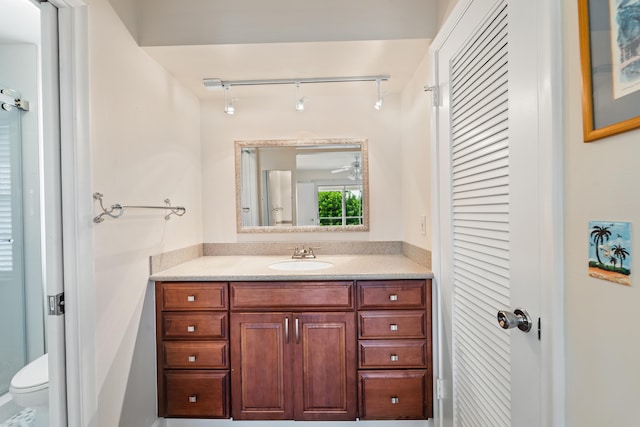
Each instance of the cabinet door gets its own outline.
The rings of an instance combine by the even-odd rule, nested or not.
[[[292,371],[292,358],[290,328],[291,317],[283,313],[231,313],[231,341],[232,391],[232,418],[239,420],[293,419]]]
[[[356,367],[356,338],[354,313],[305,313],[303,314],[293,314],[293,331],[295,370],[294,386],[295,390],[295,420],[355,420],[357,408]]]

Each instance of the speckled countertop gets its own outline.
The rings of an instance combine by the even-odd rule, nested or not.
[[[156,281],[206,281],[210,280],[223,281],[296,280],[332,280],[355,279],[418,279],[429,278],[433,276],[431,270],[400,254],[392,255],[350,255],[318,256],[317,261],[333,263],[332,267],[324,269],[303,271],[282,271],[269,268],[271,264],[286,261],[294,261],[288,256],[204,256],[183,263],[175,267],[151,275],[150,279]]]

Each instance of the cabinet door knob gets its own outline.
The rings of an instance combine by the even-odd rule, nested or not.
[[[189,355],[188,358],[188,362],[192,363],[196,362],[196,355]]]
[[[397,301],[398,299],[398,295],[396,294],[393,294],[389,295],[389,300],[392,301]]]
[[[390,360],[393,362],[397,362],[399,360],[399,356],[396,354],[391,354],[390,356]]]
[[[196,298],[195,299],[195,295],[188,295],[187,298],[187,302],[194,302]]]
[[[197,403],[197,395],[193,395],[188,397],[188,401],[191,403]]]
[[[398,325],[396,324],[390,324],[389,329],[392,331],[397,331],[398,329]]]
[[[196,327],[194,325],[191,325],[187,326],[187,332],[195,332]]]
[[[398,404],[399,402],[399,398],[396,396],[392,396],[391,399],[391,404]]]

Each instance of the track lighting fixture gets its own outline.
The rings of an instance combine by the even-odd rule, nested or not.
[[[224,81],[217,78],[203,78],[203,84],[207,89],[214,90],[224,88],[225,113],[232,115],[235,111],[234,103],[238,99],[231,97],[230,90],[231,86],[279,85],[288,84],[294,84],[296,88],[296,96],[295,107],[296,111],[303,111],[307,100],[306,96],[301,97],[299,92],[301,83],[318,83],[357,82],[376,81],[378,99],[374,106],[377,110],[382,107],[384,93],[380,91],[381,82],[391,79],[389,75],[378,75],[376,76],[361,76],[339,77],[306,78],[294,79],[274,79]]]
[[[295,110],[298,111],[304,111],[305,105],[304,105],[307,99],[306,97],[300,97],[300,82],[296,82],[295,84],[296,90],[296,97]]]
[[[375,104],[374,103],[374,107],[376,110],[380,110],[382,106],[383,102],[383,100],[381,92],[381,79],[376,79],[377,91],[377,100]]]
[[[234,100],[235,102],[236,100],[237,99],[231,97],[230,90],[230,85],[224,85],[224,99],[225,103],[224,110],[225,113],[231,115],[235,114]]]

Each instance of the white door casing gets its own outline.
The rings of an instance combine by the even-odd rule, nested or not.
[[[438,377],[443,380],[453,379],[452,392],[439,404],[438,417],[441,425],[479,425],[550,426],[563,424],[564,383],[553,374],[563,366],[562,326],[545,329],[542,341],[537,340],[538,317],[556,322],[562,319],[561,296],[561,221],[561,152],[558,148],[560,99],[553,96],[552,89],[558,86],[560,70],[552,61],[558,57],[557,38],[559,15],[557,6],[548,1],[534,2],[483,0],[461,0],[434,42],[431,51],[434,81],[439,90],[439,106],[434,109],[434,184],[435,252],[434,269],[439,298],[439,351]],[[515,330],[504,332],[498,328],[495,316],[497,309],[512,309],[524,307],[534,319],[534,330],[527,334]],[[474,148],[464,134],[488,124],[485,138],[478,139]],[[498,27],[501,19],[505,19],[505,44],[501,46]],[[471,48],[478,41],[486,46],[484,58]],[[467,106],[467,92],[480,91]],[[505,103],[508,107],[500,118],[498,109]],[[499,63],[506,48],[508,61]],[[500,81],[501,71],[507,71],[506,80]],[[501,140],[498,132],[502,132],[509,137]],[[507,89],[500,100],[500,87]],[[493,67],[483,74],[483,67]]]
[[[97,426],[97,407],[98,393],[96,388],[95,357],[95,308],[92,222],[93,214],[89,120],[88,31],[88,10],[84,0],[50,0],[51,4],[57,8],[60,111],[60,142],[62,230],[65,303],[65,333],[67,397],[67,427],[88,427]]]

